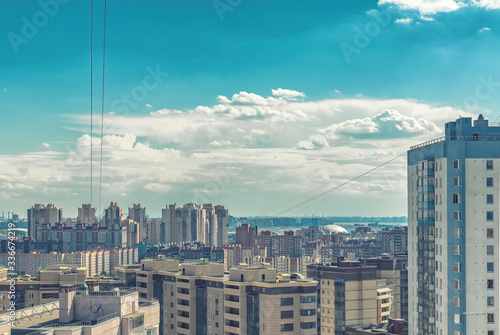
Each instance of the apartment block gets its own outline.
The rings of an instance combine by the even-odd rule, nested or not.
[[[58,293],[59,297],[58,301],[17,310],[14,313],[14,324],[11,329],[17,334],[46,334],[57,335],[80,334],[105,334],[128,335],[135,334],[158,335],[160,326],[159,321],[159,304],[156,300],[146,301],[139,299],[138,294],[135,290],[121,290],[116,288],[111,291],[91,291],[85,283],[80,286],[72,285],[61,286]],[[0,315],[0,327],[3,320],[9,320],[10,313]]]
[[[499,247],[500,151],[500,125],[490,124],[481,114],[475,121],[466,116],[445,124],[445,136],[413,147],[408,152],[408,233],[409,330],[410,334],[434,335],[449,334],[459,335],[470,334],[500,334],[499,287]]]
[[[58,208],[53,204],[44,205],[42,204],[36,204],[31,208],[27,210],[28,226],[28,235],[36,239],[37,233],[37,229],[42,227],[43,224],[54,225],[62,223],[63,215],[63,210]]]
[[[236,268],[229,269],[225,274],[223,264],[212,264],[202,260],[195,264],[180,264],[175,260],[168,260],[161,258],[154,260],[142,260],[142,270],[137,272],[137,290],[142,298],[158,297],[161,302],[161,314],[162,334],[266,334],[286,332],[290,334],[316,334],[316,281],[308,280],[291,280],[289,275],[280,275],[266,263],[261,267],[249,267],[245,264],[241,264]]]

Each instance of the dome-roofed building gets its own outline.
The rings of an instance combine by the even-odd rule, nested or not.
[[[344,228],[340,226],[336,225],[332,224],[334,225],[328,225],[321,227],[325,230],[329,232],[330,232],[330,234],[334,233],[337,234],[341,234],[348,233],[348,231]]]

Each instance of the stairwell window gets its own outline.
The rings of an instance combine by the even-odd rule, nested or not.
[[[461,170],[462,168],[462,160],[454,160],[453,165],[455,170]]]
[[[486,169],[489,170],[493,170],[493,160],[487,160],[486,163]]]
[[[492,221],[494,220],[494,216],[493,211],[490,211],[486,212],[486,220],[488,221]]]

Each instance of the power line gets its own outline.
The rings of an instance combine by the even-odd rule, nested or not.
[[[366,176],[367,177],[372,173],[381,168],[391,163],[400,158],[407,153],[405,152],[401,154],[359,175],[337,186],[323,192],[294,206],[286,208],[286,209],[281,211],[273,216],[280,216],[292,210],[307,204],[311,202],[343,187],[357,180]],[[326,199],[324,199],[308,205],[304,209],[309,208],[318,204]],[[312,192],[307,192],[310,193]]]
[[[93,0],[90,0],[90,204],[92,208],[93,196]]]
[[[102,176],[103,154],[103,122],[104,118],[105,86],[105,61],[106,39],[106,29],[107,7],[107,0],[104,0],[104,14],[103,45],[103,61],[102,84],[102,89],[101,112],[101,123],[100,146],[100,162],[99,185],[99,211],[101,208],[102,184]]]
[[[347,187],[343,188],[338,191],[326,196],[325,198],[320,200],[305,207],[297,210],[291,214],[293,216],[299,214],[300,212],[301,211],[313,208],[337,196],[349,188]],[[371,170],[373,171],[368,171],[370,172],[353,183],[352,186],[356,186],[358,185],[363,181],[375,174],[376,170],[376,169]],[[406,154],[407,153],[405,153],[401,155],[396,157],[393,161],[394,161],[400,158]],[[393,163],[391,162],[390,164],[382,166],[383,169]]]

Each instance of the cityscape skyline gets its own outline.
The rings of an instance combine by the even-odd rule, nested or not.
[[[147,6],[130,3],[109,6],[103,135],[103,176],[99,184],[100,148],[100,84],[102,28],[102,1],[96,0],[94,66],[94,189],[92,205],[102,208],[111,201],[130,204],[142,202],[159,209],[174,198],[179,203],[224,203],[236,216],[275,215],[288,208],[279,206],[311,191],[313,196],[340,185],[404,153],[411,145],[441,136],[445,121],[481,113],[493,121],[497,118],[498,65],[489,61],[499,52],[493,47],[498,41],[495,2],[360,1],[354,6],[343,2],[308,4],[293,2],[268,4],[262,13],[263,2],[240,3],[222,11],[209,2],[192,7],[180,2],[150,1]],[[52,202],[68,210],[76,203],[90,203],[89,24],[82,13],[90,13],[83,3],[59,1],[51,8],[37,4],[6,3],[6,18],[0,28],[5,37],[0,43],[4,51],[0,57],[1,102],[5,111],[0,139],[5,144],[0,150],[0,201],[18,214],[34,203]],[[320,215],[400,216],[406,214],[405,166],[402,157],[335,196],[285,215]],[[26,82],[36,83],[43,79],[45,84],[34,90]],[[457,18],[465,18],[469,23],[465,28]],[[47,23],[35,21],[47,16]]]

